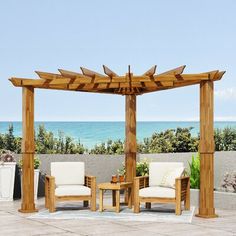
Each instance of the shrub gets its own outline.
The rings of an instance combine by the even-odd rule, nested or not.
[[[236,191],[236,172],[231,173],[231,174],[227,172],[228,173],[225,173],[223,180],[222,187],[227,191],[231,191],[232,189],[235,193]]]
[[[149,163],[147,159],[142,160],[144,161],[137,162],[136,167],[136,176],[147,176],[149,173]]]
[[[200,187],[200,158],[199,154],[199,153],[195,155],[197,156],[192,155],[192,159],[191,164],[189,161],[189,166],[190,170],[189,174],[190,178],[190,187],[194,189],[199,189]]]
[[[34,169],[39,169],[39,168],[41,164],[41,163],[40,159],[36,156],[34,158]],[[23,162],[22,157],[19,161],[19,163],[18,163],[20,168],[22,168],[23,164]]]
[[[136,176],[147,176],[149,173],[149,163],[147,159],[143,159],[145,160],[136,163]],[[122,167],[121,168],[117,170],[119,175],[125,175],[125,165],[126,164],[122,163]]]

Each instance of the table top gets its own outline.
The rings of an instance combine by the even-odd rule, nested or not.
[[[121,182],[115,183],[105,182],[107,183],[102,183],[98,184],[98,188],[100,189],[109,190],[119,190],[129,188],[131,188],[133,184],[132,182]]]

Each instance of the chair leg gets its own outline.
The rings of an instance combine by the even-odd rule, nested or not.
[[[146,202],[145,205],[146,209],[151,209],[151,202]]]
[[[51,198],[50,197],[49,211],[51,213],[52,213],[56,211],[55,206],[55,197]]]
[[[116,205],[116,190],[112,190],[112,206],[115,207]]]
[[[48,183],[48,181],[45,177],[45,208],[47,208],[48,210],[49,206],[48,191],[49,191],[48,186],[49,188]]]
[[[102,212],[103,210],[103,190],[101,189],[99,189],[99,211]]]
[[[176,201],[175,212],[176,215],[181,215],[182,211],[181,210],[181,201]]]
[[[88,207],[89,203],[87,200],[85,201],[83,201],[83,207]]]
[[[134,213],[140,213],[140,202],[138,201],[134,201]]]
[[[96,196],[94,197],[92,197],[91,202],[91,209],[90,207],[91,211],[96,211]]]

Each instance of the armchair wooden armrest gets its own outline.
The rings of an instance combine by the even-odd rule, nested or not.
[[[182,177],[176,178],[175,182],[176,200],[176,204],[177,208],[181,207],[181,201],[184,201],[184,205],[186,210],[189,210],[190,208],[190,177],[186,176],[184,176]],[[178,213],[181,209],[176,209]]]
[[[52,209],[48,209],[51,211],[49,212],[52,212],[56,209],[53,209],[54,204],[55,200],[55,177],[47,175],[45,177],[45,207],[47,208],[51,208],[52,206]]]
[[[138,190],[149,186],[149,176],[141,176],[139,177],[135,177],[134,180],[134,192],[136,189],[136,191]]]
[[[91,188],[94,186],[94,182],[96,187],[96,178],[97,177],[93,176],[86,175],[85,178],[85,184],[84,185],[90,188]]]
[[[134,180],[133,184],[133,188],[134,194],[133,192],[134,200],[134,212],[137,213],[140,211],[140,205],[139,194],[139,190],[143,188],[149,187],[149,176],[141,176],[139,177],[135,177]],[[150,204],[146,204],[146,207],[150,208]]]
[[[91,187],[91,209],[92,211],[96,211],[96,177],[94,176],[90,176],[86,175],[85,178],[85,186],[89,187],[90,189]],[[84,206],[87,206],[88,204],[88,202],[86,201],[84,201]]]

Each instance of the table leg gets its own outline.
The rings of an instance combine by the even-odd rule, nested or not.
[[[101,188],[99,191],[99,211],[102,212],[103,210],[103,191]]]
[[[132,208],[132,188],[128,188],[128,208]]]
[[[113,207],[116,206],[116,190],[112,190],[112,205]]]
[[[120,211],[120,190],[116,190],[116,212],[119,213]]]

